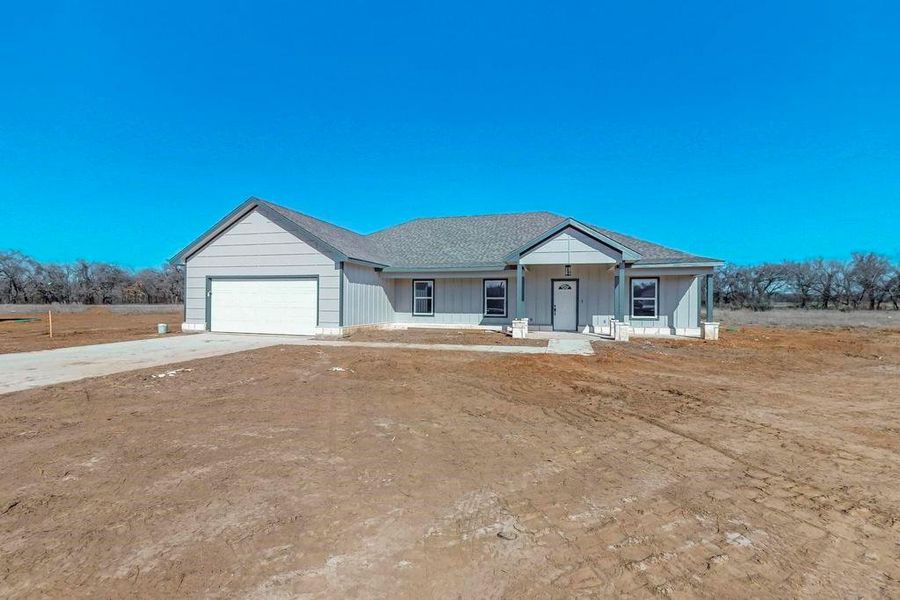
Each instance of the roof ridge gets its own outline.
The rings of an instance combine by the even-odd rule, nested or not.
[[[362,238],[368,237],[366,234],[362,234],[348,228],[302,212],[255,196],[252,197],[255,201],[264,203],[274,208],[284,210],[301,216],[342,230]]]
[[[455,219],[469,218],[492,217],[512,216],[533,215],[549,215],[563,218],[567,218],[550,211],[521,211],[519,212],[489,213],[466,215],[455,215],[428,217],[418,217],[405,222],[411,222],[423,220],[432,220]]]
[[[568,218],[553,212],[544,210],[545,211],[528,211],[518,212],[490,213],[470,215],[457,215],[426,217],[418,217],[400,222],[363,235],[366,237],[372,236],[383,232],[416,222],[441,220],[478,218],[489,217],[502,217],[532,215],[547,215],[564,220]]]

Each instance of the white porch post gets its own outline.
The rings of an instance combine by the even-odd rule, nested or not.
[[[516,308],[515,315],[517,319],[521,319],[525,317],[525,307],[524,284],[524,272],[522,263],[517,260],[516,271]]]
[[[706,274],[706,321],[701,322],[701,338],[708,340],[718,340],[719,334],[719,323],[713,320],[714,310],[713,312],[714,296],[714,274]]]

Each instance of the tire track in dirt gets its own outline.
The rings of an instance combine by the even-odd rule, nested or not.
[[[796,522],[818,531],[824,536],[839,539],[855,548],[858,555],[868,555],[867,548],[861,541],[871,536],[877,536],[883,540],[884,558],[890,557],[891,536],[885,537],[884,531],[896,526],[896,522],[888,515],[881,513],[876,514],[877,518],[866,514],[867,509],[838,511],[831,509],[831,502],[816,502],[816,499],[829,497],[829,492],[808,486],[806,490],[797,491],[803,485],[770,469],[757,467],[755,463],[748,461],[728,450],[697,436],[636,412],[619,408],[613,410],[620,416],[632,418],[692,444],[697,444],[744,467],[744,477],[758,482],[757,487],[761,490],[762,502],[766,509],[780,514],[791,522]],[[598,420],[599,409],[582,406],[576,409],[566,408],[547,410],[548,415],[558,418],[579,429],[590,431]],[[646,561],[667,560],[676,555],[651,555],[644,559],[624,565],[630,568],[639,563],[641,571],[647,567]],[[796,504],[804,500],[815,513],[811,519],[798,513]],[[664,444],[644,444],[639,445],[642,453],[652,454]],[[666,462],[653,460],[646,456],[629,456],[634,459],[665,467]],[[791,504],[782,506],[768,499],[783,497],[791,499]],[[817,520],[827,515],[831,524],[823,526]],[[655,591],[664,592],[668,589],[665,585],[656,584]],[[682,577],[680,583],[687,584],[694,575]],[[884,575],[889,586],[894,583],[886,571]],[[687,453],[696,454],[696,450],[687,449]],[[854,564],[847,564],[845,568],[855,568]],[[759,499],[751,498],[754,503]]]
[[[748,460],[741,455],[718,443],[672,425],[660,419],[648,416],[639,412],[621,407],[615,407],[605,404],[604,411],[612,411],[621,416],[626,416],[660,429],[672,435],[684,438],[713,451],[751,470],[764,473],[770,477],[776,477],[795,486],[807,486],[814,489],[814,495],[807,498],[814,502],[816,498],[838,495],[841,502],[864,508],[879,517],[870,519],[874,527],[891,527],[900,520],[895,513],[883,510],[862,499],[850,496],[844,491],[836,489],[823,489],[808,482],[795,479],[784,473],[776,471],[762,464]],[[583,423],[597,422],[601,420],[600,410],[582,405],[576,408],[569,407],[554,409],[548,411],[576,428],[584,428]],[[702,418],[733,424],[734,420],[716,417],[707,413]],[[767,426],[752,428],[757,431],[761,429],[775,438],[779,435],[767,431]],[[828,531],[815,523],[804,520],[805,524]],[[822,452],[817,447],[816,452]]]
[[[601,382],[604,387],[598,388],[595,381],[574,381],[569,384],[576,396],[586,398],[588,402],[599,402],[595,408],[581,403],[576,409],[569,405],[553,408],[564,421],[578,427],[583,419],[589,422],[596,422],[614,412],[635,418],[679,436],[688,438],[700,445],[711,449],[743,465],[785,478],[795,484],[817,487],[822,496],[839,493],[845,502],[851,502],[880,514],[885,524],[898,519],[894,511],[882,509],[866,499],[850,495],[846,489],[830,487],[826,488],[809,480],[802,480],[749,459],[721,444],[671,424],[668,420],[648,415],[643,412],[626,408],[624,403],[648,405],[640,399],[658,399],[667,395],[677,402],[674,413],[686,419],[714,421],[721,427],[735,429],[743,439],[749,433],[769,437],[768,447],[794,445],[799,451],[820,456],[831,464],[848,461],[866,465],[881,465],[894,454],[862,446],[857,447],[865,454],[856,453],[821,440],[816,440],[795,429],[779,429],[770,424],[757,422],[737,414],[722,417],[713,412],[720,403],[661,383],[660,388],[650,388],[639,384],[623,383],[610,378]],[[696,414],[699,409],[705,410],[701,415]],[[611,392],[609,388],[616,389],[619,393]]]

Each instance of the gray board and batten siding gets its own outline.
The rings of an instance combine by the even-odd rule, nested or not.
[[[316,276],[319,282],[318,322],[320,327],[339,327],[340,313],[339,301],[341,272],[340,263],[328,256],[316,240],[304,241],[273,222],[254,209],[189,257],[185,263],[186,275],[185,322],[191,325],[207,325],[206,305],[207,277],[232,276],[260,277],[265,276]]]

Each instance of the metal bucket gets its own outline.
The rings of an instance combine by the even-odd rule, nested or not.
[[[159,323],[157,327],[158,329],[158,334],[164,334],[168,333],[168,325],[164,323]]]

